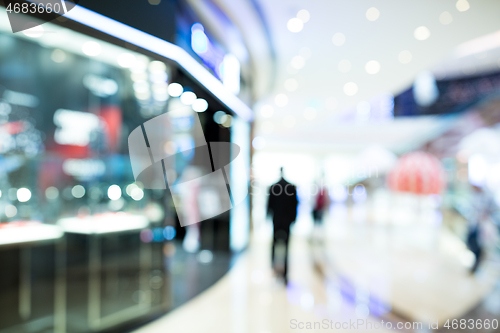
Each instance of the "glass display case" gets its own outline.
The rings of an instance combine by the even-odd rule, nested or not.
[[[154,189],[135,179],[130,159],[128,138],[134,129],[144,129],[144,123],[166,113],[173,114],[174,136],[163,148],[165,152],[176,155],[175,170],[179,179],[201,158],[195,148],[195,120],[199,121],[205,142],[238,142],[238,152],[226,147],[226,155],[241,154],[244,163],[249,163],[249,125],[203,83],[175,61],[95,28],[91,29],[81,21],[63,18],[23,33],[11,34],[4,9],[0,8],[0,159],[0,255],[3,259],[0,279],[7,282],[1,286],[13,297],[0,296],[0,304],[13,311],[0,314],[11,318],[1,322],[0,329],[42,331],[47,329],[76,332],[97,331],[116,327],[132,320],[166,311],[171,305],[171,285],[166,257],[171,253],[169,243],[177,239],[191,250],[231,251],[244,249],[248,238],[248,203],[244,199],[238,211],[212,215],[205,222],[191,226],[195,236],[189,240],[179,221],[195,211],[205,209],[214,201],[204,200],[202,195],[166,189]],[[244,195],[248,189],[248,171],[229,170],[227,183]],[[39,267],[44,283],[36,285],[32,265]],[[34,312],[37,302],[42,303],[45,313]],[[38,297],[45,284],[53,287],[43,289],[50,297]],[[8,307],[14,300],[18,308]]]

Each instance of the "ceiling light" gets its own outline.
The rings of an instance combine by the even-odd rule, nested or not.
[[[291,79],[286,80],[284,85],[286,90],[292,92],[297,90],[298,88],[298,83],[296,79],[291,78]]]
[[[367,62],[365,66],[365,69],[368,74],[377,74],[380,70],[381,67],[379,62],[374,60]]]
[[[130,197],[131,195],[131,193],[133,189],[138,188],[138,186],[134,183],[130,183],[132,184],[127,185],[125,193],[126,192]]]
[[[358,87],[356,83],[352,82],[349,82],[345,84],[343,90],[346,95],[351,96],[355,96],[358,91]]]
[[[293,56],[291,63],[292,67],[296,69],[300,69],[304,67],[305,63],[305,59],[303,57],[299,56],[295,56],[294,58]]]
[[[279,107],[285,107],[288,103],[288,98],[286,94],[277,94],[275,98],[275,104]]]
[[[91,57],[98,56],[101,52],[101,45],[98,43],[94,41],[89,41],[85,43],[84,43],[82,47],[82,50],[84,54]]]
[[[152,61],[149,65],[149,71],[154,73],[155,72],[165,72],[167,68],[165,64],[166,63],[164,63],[160,61]]]
[[[199,98],[195,100],[192,105],[193,110],[197,112],[203,112],[207,110],[208,108],[208,103],[205,99]]]
[[[132,199],[136,201],[140,201],[144,196],[144,191],[141,189],[137,187],[138,188],[134,188],[131,192],[131,195]]]
[[[441,24],[446,25],[451,24],[453,20],[452,15],[448,12],[446,11],[442,13],[439,18]]]
[[[182,93],[182,95],[180,97],[180,101],[185,105],[192,105],[195,101],[197,98],[196,94],[190,91],[189,91]]]
[[[288,21],[287,26],[288,30],[295,33],[300,32],[303,28],[303,21],[298,18],[293,18]]]
[[[430,36],[430,32],[428,28],[424,26],[419,26],[421,27],[416,28],[414,32],[414,37],[418,40],[422,41],[428,39]]]
[[[378,9],[374,7],[372,7],[368,9],[366,13],[366,18],[370,21],[374,21],[378,19],[380,15],[380,13]]]
[[[25,188],[21,188],[17,190],[17,199],[21,202],[26,202],[30,200],[31,196],[31,192],[29,189]]]
[[[274,113],[274,109],[269,105],[265,105],[261,107],[260,112],[260,113],[264,118],[268,118],[272,117],[273,113]]]
[[[410,51],[406,50],[405,50],[401,52],[400,52],[398,56],[399,61],[403,64],[407,64],[411,62],[412,58],[412,55]]]
[[[108,189],[107,193],[110,200],[117,200],[121,198],[122,194],[121,188],[117,185],[111,185]]]
[[[171,83],[168,87],[168,92],[170,96],[175,97],[180,97],[183,92],[183,86],[178,83]]]
[[[117,61],[120,66],[125,68],[129,68],[133,66],[136,60],[134,55],[130,53],[123,53],[119,55]]]
[[[351,63],[347,60],[343,59],[345,60],[341,60],[338,65],[338,68],[340,72],[345,73],[349,72],[351,68]]]
[[[238,59],[235,55],[231,54],[224,55],[222,66],[221,64],[222,79],[224,86],[230,91],[236,95],[238,95],[240,91],[241,71],[241,65]]]
[[[466,11],[470,9],[470,5],[468,1],[466,0],[458,0],[456,4],[456,8],[461,12],[462,12]]]
[[[335,46],[340,46],[344,44],[346,39],[344,34],[340,33],[335,33],[332,38],[332,41]]]
[[[307,10],[303,9],[297,13],[297,18],[301,20],[304,23],[308,22],[310,18],[310,14]]]

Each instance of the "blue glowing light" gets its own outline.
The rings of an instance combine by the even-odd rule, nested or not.
[[[193,50],[197,53],[206,53],[208,49],[208,39],[204,32],[200,30],[195,30],[192,34],[191,42]]]
[[[165,239],[169,241],[174,239],[176,235],[176,231],[174,227],[170,226],[166,226],[163,231],[163,235]]]

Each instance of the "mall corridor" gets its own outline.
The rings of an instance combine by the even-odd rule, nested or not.
[[[0,2],[0,333],[260,333],[329,332],[500,333],[500,0],[480,0],[5,0]]]
[[[307,236],[298,233],[292,238],[290,259],[291,273],[288,288],[271,270],[270,257],[271,237],[269,225],[256,230],[248,251],[239,257],[228,274],[207,291],[170,314],[141,328],[137,332],[159,332],[168,329],[185,332],[209,332],[254,333],[307,331],[316,332],[332,329],[337,325],[345,325],[342,331],[370,331],[371,325],[381,325],[382,332],[400,327],[400,331],[415,332],[429,332],[429,326],[437,322],[443,325],[450,318],[470,319],[478,316],[490,320],[500,319],[500,256],[496,255],[488,259],[477,276],[471,276],[468,270],[473,262],[460,238],[442,226],[438,212],[431,203],[423,209],[416,206],[415,198],[399,197],[401,208],[390,210],[387,193],[381,193],[376,203],[368,202],[349,208],[341,204],[333,206],[323,226],[314,230]],[[305,329],[309,322],[313,329]]]

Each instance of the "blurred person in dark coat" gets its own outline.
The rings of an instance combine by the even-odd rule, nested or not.
[[[272,215],[274,230],[272,249],[272,264],[274,269],[275,259],[275,251],[276,245],[280,239],[284,242],[285,246],[284,271],[283,275],[286,285],[288,282],[288,250],[290,230],[290,226],[296,220],[298,202],[296,186],[284,179],[283,174],[283,168],[281,168],[281,179],[276,183],[271,186],[269,190],[268,209],[267,208],[268,215]]]
[[[477,270],[482,260],[484,252],[481,236],[482,226],[490,217],[494,209],[494,204],[490,195],[480,187],[472,185],[473,194],[471,200],[472,216],[469,221],[467,240],[467,245],[469,249],[475,256],[475,262],[471,269],[471,274],[474,274]]]

